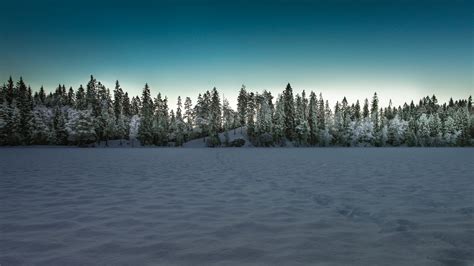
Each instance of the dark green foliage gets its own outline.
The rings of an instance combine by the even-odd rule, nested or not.
[[[235,139],[229,143],[229,147],[241,147],[245,145],[245,140],[243,139],[238,138],[240,139]]]
[[[216,135],[212,135],[214,136],[208,136],[210,137],[206,138],[206,146],[209,147],[219,147],[221,144],[221,142],[218,136]]]
[[[210,148],[223,145],[217,135],[223,134],[226,146],[239,146],[242,140],[230,141],[230,134],[236,134],[236,128],[242,126],[242,135],[245,129],[250,142],[257,146],[276,146],[288,144],[299,146],[447,146],[473,146],[474,128],[474,111],[472,107],[472,98],[456,100],[450,99],[448,103],[440,104],[435,95],[423,97],[416,104],[412,101],[401,106],[393,106],[391,102],[385,107],[379,106],[379,98],[375,92],[371,102],[365,99],[362,109],[358,100],[351,105],[344,96],[332,111],[320,93],[319,99],[313,91],[307,97],[305,91],[294,97],[291,85],[287,85],[282,94],[274,98],[268,90],[261,93],[248,92],[244,85],[241,89],[237,101],[237,112],[233,111],[228,101],[221,96],[216,88],[199,95],[196,105],[192,106],[191,98],[186,97],[184,106],[179,96],[176,107],[169,107],[167,98],[158,93],[157,98],[152,98],[150,88],[146,84],[140,97],[131,97],[122,90],[117,80],[112,96],[108,88],[91,76],[85,90],[82,84],[76,91],[61,84],[47,94],[43,87],[33,93],[21,77],[16,84],[11,77],[0,88],[0,145],[56,144],[61,145],[75,144],[87,146],[93,142],[117,139],[138,138],[143,145],[168,146],[170,141],[178,146],[194,138],[204,137],[204,141]]]

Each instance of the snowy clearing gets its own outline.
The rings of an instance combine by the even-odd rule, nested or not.
[[[224,149],[170,149],[162,148],[118,149],[55,148],[0,148],[0,265],[20,265],[25,264],[56,265],[274,265],[472,265],[474,261],[474,150],[457,148],[380,148]]]

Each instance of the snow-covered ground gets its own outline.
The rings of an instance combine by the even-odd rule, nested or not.
[[[428,148],[388,148],[214,149],[174,149],[160,148],[124,149],[85,149],[57,148],[0,148],[0,265],[40,264],[45,265],[293,265],[474,265],[474,149]]]

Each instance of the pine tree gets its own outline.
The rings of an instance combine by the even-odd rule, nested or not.
[[[393,146],[399,146],[403,144],[405,140],[406,136],[406,133],[408,129],[408,122],[405,121],[400,119],[398,115],[397,114],[394,118],[389,121],[388,128],[388,143]]]
[[[9,115],[8,113],[9,119],[7,120],[6,129],[7,127],[8,142],[7,140],[8,145],[18,145],[22,144],[22,140],[21,123],[21,112],[17,105],[16,101],[17,100],[13,99],[8,111]]]
[[[430,125],[429,117],[425,114],[423,113],[419,118],[417,122],[418,128],[417,134],[417,138],[419,142],[422,146],[428,146],[430,143],[430,130],[429,123]]]
[[[16,97],[16,90],[12,77],[10,76],[7,82],[6,89],[5,97],[8,104],[10,106],[12,105],[13,101]]]
[[[296,98],[295,123],[295,132],[296,138],[298,142],[298,145],[302,146],[307,145],[309,136],[309,127],[307,119],[306,121],[304,98],[299,96],[297,93]]]
[[[379,101],[378,98],[377,93],[374,93],[371,104],[370,113],[372,123],[374,127],[374,133],[375,135],[380,137],[380,132],[381,128],[380,124],[380,120],[379,109],[378,111],[379,105],[378,106]]]
[[[313,146],[318,144],[319,140],[319,135],[318,114],[318,102],[316,94],[315,94],[312,90],[310,94],[309,107],[308,121],[309,127],[309,143]]]
[[[255,124],[256,104],[256,98],[255,93],[251,92],[247,94],[247,108],[246,112],[247,116],[246,120],[247,128],[247,134],[249,138],[254,138],[255,136]]]
[[[133,147],[135,143],[135,140],[138,138],[139,134],[138,136],[140,125],[140,119],[139,115],[136,114],[131,117],[130,122],[128,127],[129,129],[129,135],[128,137]]]
[[[224,97],[222,106],[223,114],[223,118],[224,136],[225,140],[224,142],[227,147],[229,144],[229,130],[231,129],[232,125],[232,120],[233,118],[232,111],[229,105],[229,102]]]
[[[130,99],[127,92],[125,92],[125,94],[123,96],[123,100],[122,105],[123,115],[128,118],[132,116],[133,115],[132,110]]]
[[[333,144],[338,145],[344,145],[344,122],[343,111],[339,102],[337,100],[334,110],[334,115],[333,126],[334,127],[330,128],[330,132],[333,137]]]
[[[321,92],[319,96],[318,107],[318,124],[320,131],[323,130],[327,128],[325,114],[325,107],[324,100]]]
[[[64,113],[61,108],[56,108],[54,113],[53,126],[54,132],[52,132],[54,135],[54,142],[57,144],[62,145],[66,145],[68,142],[68,133],[66,127],[66,119]]]
[[[331,133],[334,123],[333,114],[332,116],[332,111],[330,108],[329,103],[326,99],[324,106],[324,116],[325,118],[324,123],[324,127],[320,132],[320,145],[323,146],[328,146],[332,143],[334,138],[332,134]]]
[[[363,113],[363,118],[368,118],[369,116],[369,108],[368,99],[366,98],[364,102]]]
[[[79,146],[83,146],[94,142],[97,140],[95,129],[95,124],[94,119],[92,114],[92,110],[88,109],[90,110],[87,110],[79,111],[79,118],[77,122],[77,126],[76,130],[77,134],[77,141]]]
[[[237,107],[237,111],[239,115],[239,122],[241,127],[243,127],[246,125],[247,113],[247,107],[248,109],[247,102],[247,98],[248,96],[246,90],[246,88],[243,84],[241,89],[239,93]]]
[[[33,118],[32,105],[33,107],[31,92],[26,86],[26,85],[21,77],[17,85],[16,89],[18,96],[18,106],[20,113],[20,118],[19,131],[21,138],[21,142],[23,145],[27,145],[31,143],[32,139],[31,138],[31,134],[33,123],[34,123]]]
[[[9,133],[9,129],[8,127],[10,123],[11,115],[11,111],[7,101],[4,99],[6,95],[2,95],[2,102],[0,105],[0,145],[6,145],[10,143],[8,143]]]
[[[279,97],[276,103],[276,105],[273,123],[273,131],[272,129],[274,141],[275,142],[280,144],[285,135],[285,128],[284,107],[284,101],[282,95],[279,95]]]
[[[123,106],[124,96],[123,91],[120,86],[119,81],[117,80],[115,85],[114,94],[113,106],[115,117],[118,123],[119,118],[120,118],[123,113]]]
[[[177,101],[177,105],[175,123],[174,127],[175,129],[176,140],[175,145],[178,146],[182,146],[185,141],[186,141],[185,134],[185,123],[183,119],[182,112],[182,104],[181,97],[179,96]]]
[[[449,116],[448,116],[444,124],[444,131],[443,138],[445,142],[448,146],[455,146],[457,142],[458,137],[462,134],[461,133],[460,131],[456,129],[456,123],[453,117]]]
[[[132,116],[133,115],[139,115],[141,112],[141,101],[139,97],[137,96],[132,98],[131,109]]]
[[[138,138],[142,145],[148,145],[153,144],[153,102],[151,98],[148,84],[145,84],[142,94],[141,104],[142,103],[140,115],[140,124],[138,130]]]
[[[49,109],[44,106],[36,106],[33,111],[33,121],[31,131],[32,129],[31,136],[31,143],[34,144],[40,145],[44,144],[48,144],[52,138],[51,127],[51,121],[52,115]]]
[[[66,105],[70,107],[74,107],[75,105],[75,96],[74,89],[71,87],[70,87],[67,94],[67,98]]]
[[[430,135],[430,145],[434,146],[438,146],[442,144],[442,124],[440,119],[438,113],[433,113],[430,117],[429,121]]]
[[[154,115],[153,119],[152,128],[153,144],[163,146],[167,146],[168,144],[171,122],[168,111],[167,98],[162,99],[161,93],[158,94],[154,101]]]
[[[352,120],[356,120],[356,121],[360,120],[361,116],[360,111],[360,104],[358,99],[356,102],[356,103],[353,108],[354,112],[353,110],[353,115]]]
[[[90,80],[87,85],[86,88],[86,96],[85,94],[86,99],[86,103],[88,107],[88,108],[92,108],[93,112],[93,115],[97,116],[99,113],[99,107],[97,101],[97,86],[98,86],[97,82],[91,74]]]
[[[197,103],[194,108],[195,120],[196,129],[199,134],[198,137],[204,136],[208,133],[209,119],[209,108],[208,104],[209,100],[209,94],[205,93],[203,97],[200,93],[197,100]]]
[[[295,110],[293,94],[292,89],[290,84],[288,83],[283,95],[284,103],[285,125],[285,136],[290,140],[292,140],[294,136],[295,132]]]
[[[87,108],[87,102],[85,93],[84,89],[82,85],[81,84],[77,91],[76,96],[76,108],[79,110],[86,110]]]
[[[219,95],[216,88],[214,87],[212,92],[212,96],[210,108],[210,115],[211,128],[210,135],[213,136],[217,135],[217,133],[221,131],[221,105]]]
[[[257,105],[257,114],[256,129],[258,136],[258,141],[259,145],[266,146],[273,146],[274,140],[272,135],[273,121],[273,105],[272,101],[273,97],[270,92],[264,90],[263,94],[258,96]]]
[[[192,102],[190,97],[186,97],[185,103],[184,106],[185,110],[185,114],[183,118],[186,124],[186,140],[188,140],[193,130],[194,118],[194,114],[192,106]]]
[[[38,94],[38,100],[37,104],[40,105],[45,105],[46,101],[46,96],[43,86],[41,86]]]

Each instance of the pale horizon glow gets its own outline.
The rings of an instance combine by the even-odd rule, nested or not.
[[[40,1],[24,0],[5,2],[0,23],[0,59],[0,85],[11,76],[17,81],[20,76],[36,91],[43,85],[46,91],[53,91],[60,83],[77,89],[80,84],[86,85],[91,74],[112,90],[116,79],[130,95],[140,95],[145,83],[149,84],[154,97],[159,92],[169,97],[170,107],[174,105],[178,96],[190,96],[194,103],[198,94],[216,87],[235,108],[238,92],[243,83],[252,92],[271,91],[275,98],[290,82],[295,93],[314,91],[329,101],[332,107],[345,96],[351,103],[358,99],[362,101],[377,92],[382,106],[386,106],[391,98],[395,106],[435,94],[440,102],[468,97],[474,90],[474,51],[472,19],[473,1],[409,1],[370,0],[254,1],[166,1],[62,1],[56,0]]]

